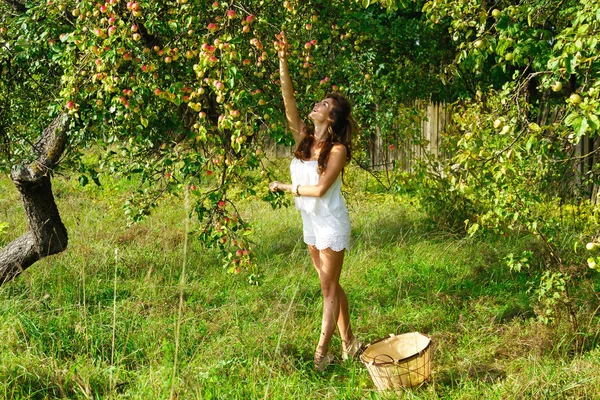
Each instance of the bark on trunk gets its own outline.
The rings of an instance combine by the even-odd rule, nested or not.
[[[62,114],[52,122],[43,132],[42,136],[34,146],[34,152],[38,159],[28,165],[15,167],[11,173],[11,178],[21,195],[28,223],[29,231],[9,244],[0,251],[0,286],[16,277],[37,261],[47,256],[59,253],[66,249],[68,242],[68,236],[67,231],[60,218],[59,212],[53,197],[50,174],[59,161],[64,151],[66,143],[66,131],[68,118]]]

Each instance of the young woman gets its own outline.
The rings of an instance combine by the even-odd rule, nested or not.
[[[339,93],[332,93],[316,104],[308,116],[314,126],[308,128],[299,116],[287,62],[287,42],[283,36],[279,51],[281,88],[289,127],[298,146],[291,164],[292,185],[279,182],[271,182],[269,188],[273,191],[288,191],[296,196],[295,203],[302,215],[304,236],[314,267],[318,274],[324,300],[321,333],[314,357],[315,369],[324,370],[333,360],[333,355],[328,352],[329,343],[337,325],[340,332],[343,346],[342,359],[355,356],[361,348],[361,344],[352,333],[349,316],[347,297],[339,282],[345,249],[349,249],[350,229],[350,222],[347,209],[341,194],[341,172],[350,158],[350,147],[351,135],[355,125],[351,115],[351,107],[347,100]]]

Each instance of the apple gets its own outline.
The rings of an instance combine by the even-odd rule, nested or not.
[[[216,1],[212,3],[212,8],[219,8],[219,3],[220,2]]]
[[[265,119],[263,120],[268,120],[270,119],[270,115],[268,114],[264,114],[263,118]]]
[[[310,30],[312,29],[312,25],[310,24],[306,24],[305,26],[306,30]]]
[[[597,266],[596,261],[593,257],[587,259],[588,267],[591,269],[596,269]]]
[[[111,36],[115,34],[116,32],[116,27],[114,26],[110,26],[108,29],[108,35]]]
[[[512,61],[514,58],[514,54],[512,53],[506,53],[504,57],[506,61]]]
[[[253,15],[248,15],[246,18],[246,22],[248,23],[252,23],[255,18],[255,16]]]
[[[551,89],[555,92],[559,92],[561,91],[563,86],[561,82],[560,81],[556,81],[557,82],[553,82],[555,83],[551,85]]]
[[[135,41],[139,41],[141,39],[141,35],[138,33],[134,33],[132,36],[133,40]]]
[[[582,99],[580,95],[576,93],[574,93],[570,95],[569,99],[573,105],[577,106],[577,105],[581,103]]]
[[[586,248],[588,251],[592,251],[593,250],[596,248],[596,244],[592,242],[590,242],[586,244]]]
[[[139,4],[135,2],[131,4],[131,10],[134,11],[140,11],[141,8]]]
[[[137,32],[139,28],[138,27],[137,25],[133,24],[130,28],[131,31],[133,32]]]
[[[493,124],[493,125],[495,129],[499,129],[501,128],[503,124],[501,120],[500,119],[496,119]]]
[[[235,19],[237,15],[235,11],[233,10],[228,10],[226,13],[228,19]]]
[[[72,101],[68,101],[66,104],[66,108],[70,110],[72,110],[75,106],[73,102]]]
[[[132,59],[132,55],[129,53],[124,53],[123,55],[123,59],[128,61]]]
[[[172,57],[168,56],[164,58],[164,62],[168,64],[172,62]]]
[[[501,17],[502,14],[500,10],[496,9],[493,9],[491,13],[493,17],[497,19]]]
[[[473,44],[475,48],[480,49],[482,48],[484,44],[483,40],[479,39],[477,40],[473,43]]]
[[[392,145],[389,145],[388,149],[390,150],[394,150],[395,149],[395,145],[391,144]]]
[[[250,31],[250,27],[247,25],[243,27],[242,30],[243,33],[249,33]]]

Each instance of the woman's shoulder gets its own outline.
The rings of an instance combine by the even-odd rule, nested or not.
[[[341,143],[334,143],[331,149],[331,154],[334,154],[345,157],[347,153],[347,150],[345,145]]]

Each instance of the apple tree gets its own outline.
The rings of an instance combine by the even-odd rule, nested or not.
[[[444,27],[426,25],[419,3],[411,3],[392,12],[342,0],[273,3],[261,1],[187,1],[59,0],[37,1],[1,0],[0,11],[0,169],[9,171],[23,199],[30,231],[0,251],[0,282],[9,281],[41,258],[63,251],[69,239],[52,195],[51,175],[59,169],[77,175],[81,185],[101,185],[104,174],[135,180],[139,184],[124,208],[131,222],[145,218],[164,193],[179,193],[187,186],[195,199],[193,209],[200,222],[199,240],[222,251],[224,267],[231,272],[248,271],[255,282],[257,269],[251,262],[250,227],[235,208],[236,197],[260,196],[278,206],[284,199],[265,190],[271,173],[265,166],[262,145],[266,138],[290,145],[291,137],[285,130],[276,51],[281,30],[286,32],[290,45],[289,63],[301,112],[306,112],[327,92],[339,90],[355,101],[355,114],[364,128],[357,143],[397,121],[396,102],[447,90],[432,71],[454,55]],[[84,155],[91,149],[100,155],[99,163],[91,165]]]

